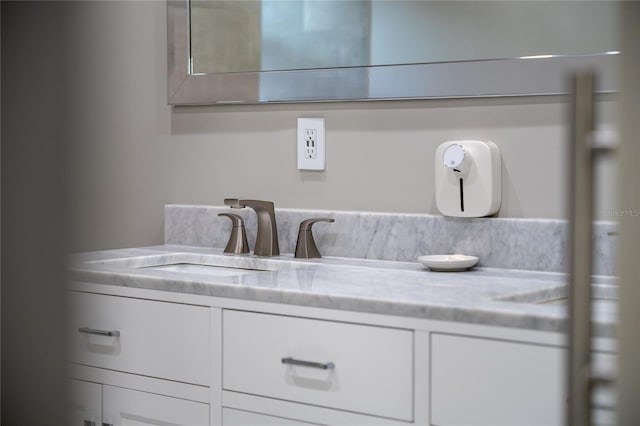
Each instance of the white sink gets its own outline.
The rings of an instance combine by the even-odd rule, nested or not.
[[[523,293],[513,294],[496,298],[494,300],[522,303],[537,304],[555,305],[566,306],[568,303],[568,287],[563,285],[548,289],[544,289]],[[618,289],[617,285],[603,284],[592,284],[591,288],[592,294],[592,303],[593,309],[601,311],[616,311],[618,302]]]
[[[249,274],[258,271],[273,271],[298,268],[304,266],[308,266],[309,262],[297,262],[287,258],[264,258],[252,256],[244,256],[186,253],[170,253],[164,254],[139,256],[86,262],[86,264],[121,269],[129,269],[172,272],[198,275],[203,276],[233,276]]]
[[[149,270],[156,270],[173,272],[193,274],[211,276],[234,276],[248,274],[254,271],[262,271],[262,270],[227,267],[208,265],[185,263],[178,263],[176,264],[170,264],[144,267],[142,268]]]

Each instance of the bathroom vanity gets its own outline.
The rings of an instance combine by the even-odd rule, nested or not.
[[[407,262],[329,257],[299,260],[287,254],[271,258],[223,254],[221,249],[171,245],[76,254],[71,265],[68,292],[70,318],[68,330],[75,425],[124,424],[235,425],[374,424],[469,425],[563,424],[565,406],[565,306],[561,303],[566,279],[563,274],[478,267],[466,272],[444,273],[428,271],[416,262]],[[597,293],[604,299],[597,307],[594,346],[596,363],[604,369],[615,366],[614,311],[607,303],[616,289],[612,279],[603,278]],[[598,424],[613,423],[606,391],[594,403]]]

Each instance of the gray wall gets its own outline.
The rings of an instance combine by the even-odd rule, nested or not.
[[[148,245],[162,242],[162,206],[167,203],[220,205],[224,197],[235,196],[272,199],[278,207],[428,213],[436,214],[433,190],[433,166],[435,149],[446,140],[476,138],[492,140],[501,148],[504,162],[504,196],[500,217],[564,218],[565,201],[564,176],[567,107],[560,97],[279,105],[169,108],[166,97],[166,15],[164,2],[88,3],[82,12],[84,24],[78,24],[76,55],[81,65],[75,78],[77,122],[75,146],[72,152],[75,162],[73,221],[77,231],[72,247],[79,250]],[[301,172],[296,169],[295,135],[296,117],[325,117],[326,121],[327,167],[324,173]],[[611,125],[616,103],[610,97],[600,102],[601,121]],[[604,213],[613,201],[605,196],[597,210]],[[612,165],[606,165],[604,172],[609,182],[614,178]]]

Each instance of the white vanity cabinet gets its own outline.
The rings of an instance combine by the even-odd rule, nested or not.
[[[272,303],[87,284],[88,292],[80,283],[69,294],[71,317],[69,323],[71,374],[77,390],[71,405],[73,426],[132,425],[232,426],[283,425],[391,425],[472,426],[563,425],[566,407],[565,374],[566,339],[561,333],[335,310]],[[615,346],[609,339],[595,358],[613,365]],[[612,424],[610,411],[600,409],[596,414],[600,424]]]

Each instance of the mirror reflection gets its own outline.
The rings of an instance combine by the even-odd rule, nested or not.
[[[191,0],[190,5],[191,73],[198,74],[338,68],[378,65],[413,64],[508,58],[539,55],[569,55],[599,53],[617,50],[615,1],[560,1],[556,2],[524,1],[512,2],[492,1],[322,0],[249,0],[243,1]]]

